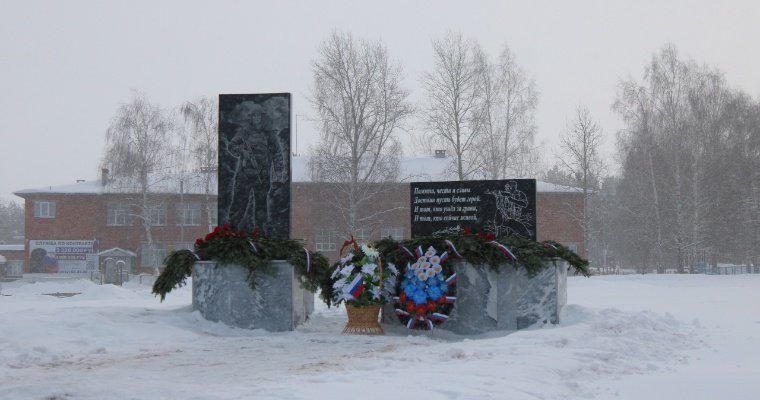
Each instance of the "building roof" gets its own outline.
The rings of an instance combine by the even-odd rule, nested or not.
[[[14,192],[14,194],[23,197],[36,194],[95,194],[118,193],[139,193],[138,186],[135,182],[109,181],[104,187],[101,180],[92,180],[60,185],[25,189]],[[210,179],[210,188],[211,194],[216,194],[217,190],[216,174],[210,174],[198,172],[184,175],[155,175],[151,177],[150,189],[152,193],[180,193],[180,187],[184,194],[205,194],[205,189],[204,177],[208,175]]]
[[[136,253],[130,251],[116,247],[106,250],[102,251],[98,253],[98,256],[124,257],[130,256],[132,257],[136,257]]]
[[[447,171],[450,162],[450,158],[428,156],[430,157],[416,157],[402,158],[400,177],[401,182],[447,181],[452,179]],[[25,189],[14,192],[18,196],[23,197],[36,194],[93,194],[116,193],[136,193],[136,184],[119,184],[115,182],[110,182],[104,187],[99,179],[81,182],[36,188]],[[198,172],[184,175],[164,175],[163,179],[154,178],[151,184],[151,193],[180,193],[180,185],[184,194],[205,194],[204,178],[207,174]],[[308,167],[309,156],[297,156],[291,158],[292,182],[311,182],[311,177]],[[537,181],[537,192],[555,192],[559,193],[580,192],[578,188]],[[213,195],[217,194],[217,183],[215,174],[211,174],[210,190]]]
[[[447,181],[452,180],[451,176],[447,173],[447,169],[451,161],[451,158],[427,156],[429,157],[416,157],[402,158],[401,165],[400,180],[404,182],[426,182]],[[293,182],[311,182],[311,175],[308,168],[309,156],[299,156],[297,157],[292,157],[291,165]],[[536,187],[537,192],[549,193],[553,192],[558,193],[577,193],[582,191],[578,188],[554,184],[537,180]]]

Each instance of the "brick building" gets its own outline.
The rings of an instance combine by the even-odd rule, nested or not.
[[[143,198],[141,194],[109,182],[105,179],[51,187],[22,190],[14,193],[25,200],[25,255],[24,272],[75,272],[80,273],[97,269],[101,261],[97,254],[119,249],[136,254],[129,266],[129,273],[151,272],[158,268],[168,252],[180,248],[192,248],[195,238],[205,235],[216,223],[216,207],[215,182],[213,182],[214,192],[205,195],[203,176],[198,175],[152,183],[152,191]],[[36,248],[43,249],[42,253],[55,252],[54,260],[48,258],[47,265],[42,268],[34,262]]]
[[[19,190],[15,194],[25,200],[25,254],[24,272],[50,272],[39,270],[40,254],[31,254],[37,247],[56,253],[59,272],[80,272],[103,267],[103,260],[96,255],[121,250],[136,254],[135,260],[129,267],[129,273],[153,272],[166,254],[174,249],[191,248],[195,238],[203,236],[216,226],[216,176],[206,181],[207,175],[197,174],[155,183],[146,201],[136,191],[118,187],[104,176],[100,180],[34,189]],[[306,158],[294,157],[292,161],[293,181],[291,188],[291,237],[304,240],[308,248],[319,251],[334,260],[346,235],[341,223],[341,208],[334,197],[337,192],[328,184],[310,182]],[[576,189],[537,182],[537,240],[553,239],[566,245],[583,255],[583,233],[579,218],[583,212],[583,197]],[[410,237],[410,196],[408,183],[390,183],[385,185],[363,212],[362,218],[371,216],[354,235],[361,240],[373,240],[389,236],[399,239]],[[402,175],[409,181],[433,181],[447,180],[445,172],[447,158],[421,157],[402,161]],[[55,250],[70,251],[70,254],[58,254]],[[148,233],[152,236],[152,247],[147,239]],[[141,222],[147,217],[147,226]],[[205,187],[212,188],[208,195]]]

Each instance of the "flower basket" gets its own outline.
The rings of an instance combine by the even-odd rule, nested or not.
[[[339,254],[344,255],[344,250],[351,245],[348,254],[335,264],[335,269],[331,277],[333,284],[335,304],[345,303],[348,317],[348,322],[343,330],[343,334],[385,334],[379,323],[380,310],[395,289],[398,271],[392,263],[384,266],[376,250],[366,245],[359,246],[353,239],[345,242]]]
[[[385,333],[379,322],[380,304],[376,304],[361,306],[356,306],[349,304],[345,304],[348,317],[348,321],[343,330],[343,334],[356,334],[381,335]]]

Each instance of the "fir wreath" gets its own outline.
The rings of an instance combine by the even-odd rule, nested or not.
[[[588,262],[564,246],[554,241],[537,242],[514,237],[496,238],[490,233],[477,233],[466,227],[449,236],[430,236],[401,241],[396,241],[390,238],[383,239],[375,244],[381,256],[386,260],[400,266],[407,265],[396,289],[398,296],[394,297],[396,315],[409,329],[425,329],[432,330],[434,326],[446,321],[456,300],[456,277],[450,264],[450,260],[459,259],[474,264],[486,264],[491,268],[497,270],[507,264],[515,268],[524,268],[529,276],[533,276],[548,266],[550,261],[557,259],[565,259],[578,273],[589,277]]]
[[[227,265],[239,265],[248,269],[249,273],[247,281],[253,290],[256,286],[256,277],[262,274],[272,274],[274,270],[271,265],[271,260],[284,260],[293,265],[302,287],[313,292],[320,288],[323,301],[329,306],[332,300],[332,285],[329,278],[329,264],[326,258],[319,253],[311,252],[305,249],[300,241],[290,239],[270,237],[261,235],[256,231],[248,232],[232,229],[228,223],[221,227],[217,227],[203,238],[196,239],[194,250],[178,250],[169,254],[163,262],[165,267],[153,285],[152,292],[163,301],[167,293],[176,288],[184,286],[187,278],[191,275],[193,264],[197,261],[216,261],[221,268]]]

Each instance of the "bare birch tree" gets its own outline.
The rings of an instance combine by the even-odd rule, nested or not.
[[[208,228],[210,232],[215,219],[213,217],[217,211],[211,202],[212,185],[216,183],[218,156],[218,103],[206,97],[201,97],[193,101],[185,102],[180,108],[180,112],[189,131],[189,152],[191,153],[192,169],[200,175],[204,196],[204,207],[206,211]]]
[[[475,148],[480,166],[479,175],[487,179],[521,178],[529,176],[534,170],[531,164],[536,162],[537,149],[533,146],[536,130],[534,114],[537,103],[537,94],[534,83],[518,65],[514,53],[505,45],[496,63],[492,63],[484,53],[478,52],[476,58],[480,65],[479,70],[482,75],[480,96],[482,110],[480,114],[482,119],[480,126],[481,134]]]
[[[143,227],[146,242],[151,254],[155,254],[155,248],[151,230],[151,217],[156,209],[162,206],[152,193],[152,186],[160,182],[160,177],[168,175],[171,157],[174,150],[171,144],[174,131],[174,123],[170,115],[158,106],[150,102],[144,94],[134,93],[132,100],[119,108],[106,133],[106,146],[101,166],[109,170],[112,190],[129,193],[136,193],[137,197],[130,206],[132,212],[130,216],[138,219]],[[153,260],[153,265],[157,268],[161,260]]]
[[[351,34],[333,33],[319,47],[319,57],[312,65],[314,82],[311,101],[315,109],[321,132],[320,142],[311,149],[312,180],[328,183],[330,188],[324,193],[333,199],[333,206],[339,210],[342,218],[346,235],[353,235],[359,227],[367,226],[373,218],[387,210],[369,211],[372,199],[384,190],[383,183],[398,180],[401,147],[394,135],[404,121],[413,111],[407,100],[408,92],[401,87],[402,68],[390,60],[386,49],[381,43],[355,39]]]
[[[444,146],[453,157],[453,169],[458,180],[467,180],[478,170],[477,155],[474,151],[483,121],[482,97],[483,93],[483,64],[479,60],[483,53],[474,41],[464,39],[461,33],[448,32],[443,38],[432,40],[434,66],[433,70],[423,74],[422,82],[427,98],[424,114],[424,122],[427,130],[437,142]]]
[[[584,106],[580,106],[575,110],[575,115],[565,132],[560,136],[560,152],[557,156],[564,169],[569,172],[575,179],[582,191],[585,211],[581,220],[584,232],[584,253],[588,254],[589,239],[591,235],[590,228],[590,222],[593,217],[593,213],[590,206],[590,197],[594,190],[598,189],[604,165],[599,152],[603,138],[602,131],[597,122],[593,120],[588,109]]]

